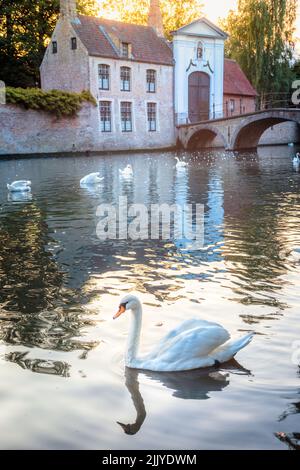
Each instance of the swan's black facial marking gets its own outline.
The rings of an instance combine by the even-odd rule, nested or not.
[[[124,302],[126,303],[121,303],[120,305],[120,309],[122,306],[126,311],[126,307],[129,302]]]

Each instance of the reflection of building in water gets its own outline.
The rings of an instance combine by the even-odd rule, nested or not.
[[[289,404],[288,408],[280,415],[279,420],[280,421],[282,421],[289,417],[291,415],[300,414],[300,388],[297,392],[297,396],[293,402]],[[299,379],[300,377],[300,366],[299,364],[298,373]]]
[[[73,308],[77,305],[81,305],[81,299],[79,295],[69,291],[63,287],[64,275],[60,266],[52,254],[52,248],[55,243],[53,239],[48,236],[49,228],[45,220],[45,212],[36,207],[35,203],[29,202],[25,204],[17,204],[10,206],[2,216],[0,222],[0,338],[6,344],[20,345],[65,351],[80,350],[84,352],[94,348],[98,343],[85,341],[80,338],[80,332],[88,325],[92,325],[93,321],[85,319],[81,307]],[[46,362],[37,360],[33,362],[18,355],[20,353],[12,353],[7,359],[35,371],[41,371]],[[54,364],[55,371],[58,364]]]
[[[223,225],[224,221],[224,196],[223,181],[222,176],[218,170],[214,170],[210,175],[208,187],[208,193],[207,202],[208,210],[206,214],[205,221],[205,245],[213,245],[215,246],[223,240],[224,236],[224,229]]]
[[[15,352],[4,355],[6,360],[17,364],[24,369],[32,370],[32,372],[50,375],[57,375],[63,377],[69,377],[70,365],[65,362],[61,361],[44,360],[27,358],[28,352]]]
[[[52,241],[48,235],[48,227],[45,221],[45,216],[39,208],[33,203],[15,205],[2,216],[0,226],[0,304],[8,311],[15,311],[27,313],[37,312],[51,305],[54,297],[58,295],[63,282],[63,274],[47,249]]]
[[[286,271],[285,254],[289,245],[286,239],[286,229],[288,225],[288,214],[292,206],[288,201],[293,198],[289,185],[281,182],[277,189],[273,183],[272,190],[272,200],[270,196],[269,173],[269,162],[266,155],[262,159],[257,155],[244,154],[229,160],[224,175],[224,184],[226,188],[224,203],[225,216],[224,221],[224,245],[222,253],[227,264],[235,278],[234,292],[241,296],[240,301],[246,304],[251,303],[257,303],[280,308],[285,307],[276,296],[277,292],[282,289],[283,283],[279,279]]]

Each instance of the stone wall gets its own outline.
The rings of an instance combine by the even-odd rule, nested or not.
[[[135,142],[133,136],[126,135],[120,143],[112,134],[110,142],[102,138],[103,134],[99,131],[99,123],[98,108],[86,103],[77,117],[58,119],[47,113],[30,110],[27,111],[17,106],[7,105],[0,105],[0,155],[55,153],[98,151],[146,149],[163,148],[156,140],[151,137],[144,141],[144,146],[138,146],[139,142]],[[266,132],[259,143],[264,145],[293,142],[300,142],[299,128],[293,123],[285,123],[276,126]]]
[[[59,119],[47,113],[30,110],[24,110],[18,106],[8,105],[0,105],[0,155],[11,155],[53,153],[83,152],[90,151],[108,151],[150,149],[164,148],[175,144],[172,140],[166,141],[167,145],[161,144],[151,136],[141,145],[140,139],[134,139],[134,133],[128,133],[123,140],[118,140],[114,134],[111,135],[111,141],[109,142],[105,139],[99,129],[99,124],[98,107],[89,104],[85,104],[77,117],[73,118],[65,118]]]
[[[47,113],[30,110],[24,110],[18,106],[6,105],[0,106],[0,155],[19,154],[31,154],[82,151],[93,148],[92,133],[89,127],[89,122],[92,109],[91,105],[85,105],[77,118],[67,118],[59,119]]]
[[[287,123],[278,124],[267,130],[262,136],[259,142],[259,145],[272,145],[281,144],[296,143],[300,143],[300,127],[296,123],[292,122],[285,122]]]

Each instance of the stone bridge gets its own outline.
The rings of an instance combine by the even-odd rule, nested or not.
[[[250,149],[256,148],[263,133],[269,128],[277,124],[285,122],[296,122],[300,127],[300,109],[294,108],[280,108],[276,109],[265,110],[233,117],[212,120],[178,126],[178,138],[179,142],[185,149],[189,149],[222,147],[227,150]]]

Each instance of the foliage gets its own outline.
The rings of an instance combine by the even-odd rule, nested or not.
[[[58,17],[59,9],[59,0],[0,0],[0,80],[2,80],[9,86],[16,86],[31,87],[39,85],[39,67],[42,61],[47,43],[52,34]],[[87,14],[97,14],[99,8],[97,0],[77,0],[79,12]]]
[[[9,86],[35,87],[39,85],[39,68],[44,55],[46,46],[49,41],[55,26],[59,12],[59,0],[9,0],[0,0],[0,78]],[[81,14],[94,15],[100,14],[107,17],[112,16],[117,19],[134,23],[146,24],[149,6],[149,0],[117,0],[113,2],[109,0],[100,0],[100,9],[98,0],[77,0],[78,10]],[[165,30],[170,38],[170,31],[177,29],[183,25],[188,23],[201,15],[201,0],[161,0]]]
[[[84,101],[97,105],[95,99],[88,90],[80,93],[68,92],[57,90],[44,91],[37,88],[26,88],[28,89],[7,87],[6,92],[6,100],[7,104],[14,104],[23,106],[26,109],[39,110],[54,114],[58,117],[71,117],[76,115],[79,111]]]
[[[171,32],[174,31],[200,17],[203,13],[202,8],[203,7],[202,0],[160,0],[161,9],[162,11],[164,28],[166,37],[171,38]],[[147,24],[149,8],[149,0],[116,0],[112,3],[111,0],[100,0],[100,8],[101,16],[114,18],[122,21],[140,24]]]
[[[300,60],[299,60],[294,64],[293,69],[293,71],[295,74],[296,79],[300,80]]]
[[[290,86],[294,76],[292,71],[291,62],[293,54],[293,38],[295,26],[297,0],[239,0],[237,12],[231,11],[227,18],[223,21],[222,26],[230,35],[226,45],[226,55],[238,61],[244,71],[261,96],[261,100],[265,103],[268,98],[268,94],[276,94],[290,91]]]

